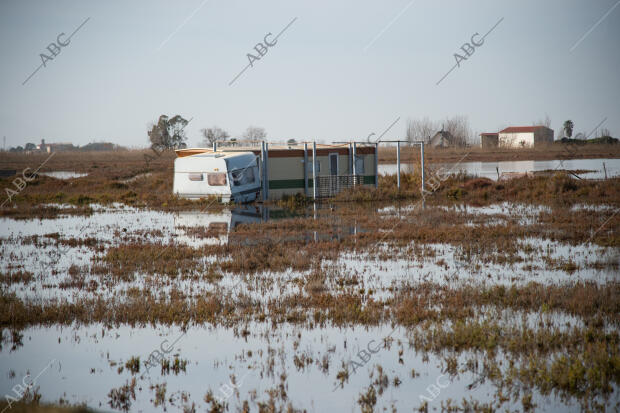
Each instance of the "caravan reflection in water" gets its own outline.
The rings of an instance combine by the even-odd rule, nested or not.
[[[247,231],[235,232],[239,225],[257,223],[300,216],[313,216],[313,209],[301,213],[281,208],[272,208],[261,206],[244,205],[216,213],[205,213],[197,211],[188,211],[176,213],[174,217],[174,229],[177,242],[196,248],[207,245],[222,245],[226,244],[243,245],[253,245],[261,243],[278,242],[291,242],[302,241],[306,243],[328,240],[341,240],[347,237],[364,231],[356,226],[342,226],[336,225],[325,231],[302,231],[295,233],[290,233],[283,237],[274,239],[272,235],[264,232],[254,233],[250,232],[249,237]],[[326,205],[325,212],[331,214],[331,210]]]
[[[197,211],[186,211],[175,214],[174,219],[175,224],[174,226],[178,241],[192,247],[198,247],[206,245],[221,245],[229,243],[229,235],[239,224],[246,223],[258,223],[262,221],[262,208],[256,207],[239,207],[231,210],[225,210],[220,213],[205,213]]]

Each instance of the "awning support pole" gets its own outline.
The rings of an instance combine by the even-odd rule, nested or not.
[[[349,174],[353,174],[353,162],[352,147],[352,143],[349,143],[348,146],[349,146],[348,151],[348,162],[349,160],[348,168],[348,172]]]
[[[308,162],[308,147],[307,143],[304,143],[304,161],[303,165],[304,169],[304,194],[307,198],[308,194],[308,166],[307,168]]]
[[[356,166],[356,142],[353,142],[352,145],[353,150],[352,151],[353,162],[352,166],[353,176],[353,186],[357,185],[356,184],[357,169]]]
[[[378,142],[376,143],[375,144],[375,160],[374,164],[375,174],[375,188],[378,188],[378,152],[379,142]]]
[[[265,173],[265,187],[266,199],[269,199],[269,180],[268,163],[269,159],[268,150],[268,142],[264,142],[265,148],[265,169],[264,167]]]
[[[316,164],[317,160],[316,147],[316,143],[314,140],[313,145],[313,150],[312,148],[313,154],[312,156],[313,162],[312,161],[313,166],[312,170],[313,172],[313,199],[316,200],[317,196],[317,183]]]
[[[262,193],[262,197],[263,201],[267,201],[266,186],[266,175],[265,170],[266,166],[265,153],[265,142],[261,142],[261,173]]]

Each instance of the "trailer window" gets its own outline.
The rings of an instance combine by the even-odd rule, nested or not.
[[[355,160],[356,175],[363,175],[365,174],[364,165],[364,160],[363,156],[360,156],[356,155]]]
[[[189,180],[192,181],[203,181],[203,174],[199,173],[190,173],[189,176]]]
[[[312,167],[312,161],[310,158],[307,163],[306,168],[308,176],[312,176],[313,172]],[[316,162],[316,172],[320,174],[321,168],[320,169],[321,163],[318,159]],[[304,159],[300,162],[304,163]]]
[[[227,182],[225,173],[209,173],[207,176],[208,185],[211,186],[222,186],[226,185]]]
[[[255,183],[255,178],[254,171],[252,167],[243,169],[236,170],[231,172],[231,179],[233,186],[240,186]]]

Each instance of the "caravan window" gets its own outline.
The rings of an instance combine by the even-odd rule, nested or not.
[[[355,170],[357,175],[363,175],[365,174],[364,167],[364,160],[363,156],[360,156],[356,155],[355,158]]]
[[[312,168],[312,160],[308,158],[308,162],[306,166],[308,176],[312,176],[313,171]],[[316,170],[317,174],[319,173],[321,168],[320,167],[321,163],[318,159],[316,162]],[[300,162],[304,163],[304,159]]]
[[[255,178],[254,171],[252,167],[243,169],[239,169],[231,172],[231,179],[233,186],[240,186],[255,183]]]
[[[211,186],[223,186],[227,184],[226,175],[225,173],[209,173],[207,176],[208,185]]]

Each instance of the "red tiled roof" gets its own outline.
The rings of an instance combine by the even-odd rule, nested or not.
[[[543,126],[520,126],[518,127],[509,127],[502,130],[498,133],[520,133],[535,132],[537,129],[545,127]]]

